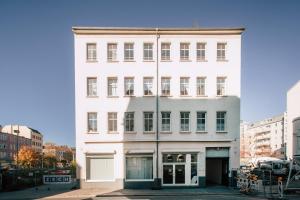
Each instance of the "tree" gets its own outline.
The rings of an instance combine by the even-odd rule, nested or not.
[[[44,167],[49,168],[53,168],[51,167],[55,168],[57,161],[56,157],[52,155],[46,155],[43,159],[43,163]]]
[[[27,146],[22,146],[17,154],[17,155],[14,156],[14,160],[15,160],[18,166],[25,168],[30,168],[35,167],[37,166],[39,162],[40,154],[35,150],[31,147]]]

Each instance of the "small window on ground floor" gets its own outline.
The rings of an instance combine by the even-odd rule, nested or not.
[[[100,156],[87,156],[86,159],[86,179],[89,180],[97,180],[102,181],[113,180],[114,178],[114,162],[113,155],[108,155],[106,156],[102,155]]]
[[[132,179],[133,180],[138,180],[138,179],[142,180],[153,179],[153,159],[152,155],[129,155],[131,156],[126,156],[126,179],[128,180]]]

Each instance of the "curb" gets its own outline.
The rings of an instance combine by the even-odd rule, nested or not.
[[[127,197],[134,196],[132,197],[147,196],[190,196],[207,195],[243,195],[240,193],[175,193],[169,194],[171,193],[162,194],[164,193],[156,194],[150,193],[146,193],[144,194],[106,194],[96,195],[96,197]]]

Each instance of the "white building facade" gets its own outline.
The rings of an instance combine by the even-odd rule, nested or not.
[[[232,170],[239,167],[240,86],[241,62],[241,35],[244,28],[220,29],[182,28],[118,28],[74,27],[75,53],[75,93],[76,115],[76,141],[77,175],[81,183],[81,187],[106,187],[118,189],[123,188],[150,188],[154,186],[184,186],[203,187],[208,183],[228,185],[230,180]]]
[[[294,155],[300,155],[300,103],[299,105],[300,99],[300,81],[298,81],[293,87],[288,90],[287,95],[287,126],[288,130],[287,147],[287,154],[288,158],[293,158]]]

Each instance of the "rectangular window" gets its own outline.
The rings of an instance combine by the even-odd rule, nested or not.
[[[162,43],[161,46],[161,60],[165,61],[169,61],[170,59],[170,45],[172,44],[168,43]]]
[[[107,60],[110,61],[116,61],[117,59],[117,44],[113,43],[109,43],[107,46]]]
[[[97,96],[97,78],[87,78],[87,96]]]
[[[104,180],[102,181],[114,180],[114,162],[113,155],[109,155],[105,156],[104,155],[100,157],[96,156],[87,156],[86,159],[86,179],[89,180],[98,180],[96,181]]]
[[[185,96],[189,95],[189,78],[187,77],[181,77],[180,80],[180,94],[181,96]]]
[[[205,84],[206,78],[204,77],[198,77],[197,80],[197,95],[200,96],[205,96]]]
[[[196,51],[197,55],[197,60],[200,61],[204,61],[206,59],[205,55],[206,47],[206,43],[197,43],[197,53]]]
[[[125,96],[133,96],[134,94],[134,78],[128,77],[124,79],[124,88]]]
[[[109,133],[113,133],[117,132],[117,113],[115,112],[109,112],[108,115],[108,131]]]
[[[224,77],[217,77],[217,95],[220,96],[225,95],[225,88],[226,78]]]
[[[146,180],[153,179],[153,157],[150,155],[143,155],[137,156],[139,155],[134,155],[132,156],[126,156],[126,179],[131,180],[129,179],[136,180]]]
[[[89,113],[88,114],[88,132],[97,132],[97,113],[93,112]]]
[[[134,112],[125,112],[125,132],[133,132],[134,130]]]
[[[161,131],[164,132],[171,132],[171,112],[161,112],[162,121],[161,124]]]
[[[151,43],[144,43],[144,60],[148,61],[149,60],[153,60],[153,44]]]
[[[117,96],[117,78],[108,78],[108,96]]]
[[[127,61],[133,61],[134,59],[134,44],[132,43],[125,43],[124,46],[124,60]]]
[[[226,112],[223,111],[215,113],[217,114],[216,119],[216,131],[225,131],[226,129]]]
[[[206,129],[206,112],[197,112],[197,131],[205,131]]]
[[[183,132],[189,132],[190,130],[190,112],[180,112],[180,131]]]
[[[144,131],[147,132],[152,132],[154,130],[153,127],[153,112],[144,112]]]
[[[145,96],[149,96],[153,95],[153,90],[152,92],[153,88],[153,78],[144,78],[144,94]]]
[[[162,77],[161,80],[161,95],[164,96],[170,96],[170,78],[168,77]]]
[[[97,59],[96,44],[97,43],[88,43],[87,46],[87,61],[96,61]]]
[[[187,43],[180,43],[180,60],[189,60],[189,45],[191,44]]]
[[[228,44],[224,43],[217,43],[217,59],[218,61],[222,61],[226,60],[226,45]]]

